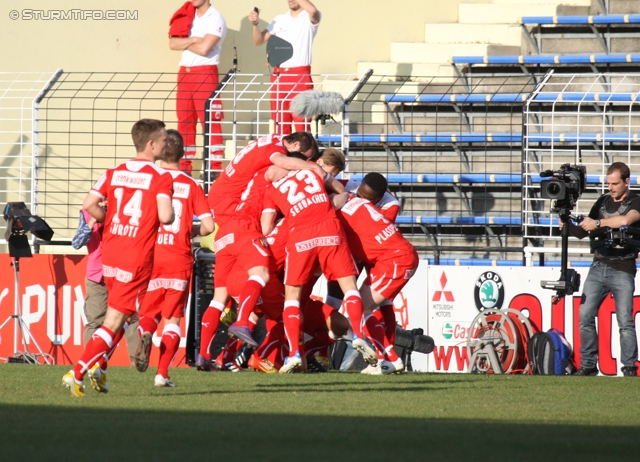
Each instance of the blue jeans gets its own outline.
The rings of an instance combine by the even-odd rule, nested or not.
[[[590,268],[584,287],[579,313],[579,327],[581,343],[581,367],[592,368],[596,366],[598,355],[598,340],[595,323],[599,307],[610,292],[615,300],[616,315],[619,328],[621,351],[621,361],[624,366],[634,366],[638,358],[638,351],[635,327],[632,315],[633,305],[633,296],[635,288],[635,276],[628,273],[614,269],[600,262],[594,261]]]

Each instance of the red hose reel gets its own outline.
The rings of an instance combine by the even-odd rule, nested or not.
[[[534,334],[534,329],[528,318],[519,311],[513,309],[497,310],[487,309],[478,314],[473,321],[467,337],[467,351],[470,359],[468,371],[472,373],[519,374],[530,374],[531,370],[528,359],[527,349],[529,338]]]

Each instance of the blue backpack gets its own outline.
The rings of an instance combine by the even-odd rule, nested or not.
[[[529,340],[528,349],[529,360],[531,368],[532,374],[553,375],[571,375],[575,373],[575,366],[573,360],[573,353],[572,348],[562,333],[557,328],[553,328],[548,331],[535,333]]]

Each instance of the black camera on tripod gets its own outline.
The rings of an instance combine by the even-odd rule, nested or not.
[[[568,242],[570,213],[576,205],[578,200],[586,188],[586,166],[563,164],[559,170],[547,170],[540,173],[541,178],[551,178],[541,181],[541,198],[553,201],[550,209],[550,213],[559,215],[560,219],[564,224],[561,234],[562,239],[561,246],[561,271],[559,281],[541,281],[541,287],[556,291],[556,295],[552,298],[554,305],[566,295],[570,295],[578,291],[580,286],[580,274],[573,269],[568,268]]]
[[[540,173],[540,177],[545,178],[551,177],[550,179],[541,181],[540,185],[541,189],[541,197],[544,199],[553,200],[550,212],[563,216],[569,215],[586,188],[586,167],[577,165],[563,164],[559,170],[547,170]]]

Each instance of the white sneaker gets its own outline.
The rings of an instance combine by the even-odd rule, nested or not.
[[[381,368],[379,363],[375,365],[369,365],[364,369],[361,372],[361,374],[370,375],[383,375]]]
[[[368,364],[372,365],[376,365],[378,362],[378,358],[375,350],[364,340],[358,337],[354,337],[352,344],[353,348],[362,354],[363,358]]]
[[[164,378],[162,375],[158,374],[155,377],[154,385],[157,387],[176,387],[176,385],[168,378]]]
[[[284,365],[280,368],[279,373],[291,373],[296,372],[301,368],[302,362],[300,354],[296,353],[293,357],[289,357],[285,358]]]
[[[401,358],[399,358],[393,362],[386,360],[382,361],[381,368],[382,374],[386,375],[393,374],[399,374],[404,372],[404,364]]]

